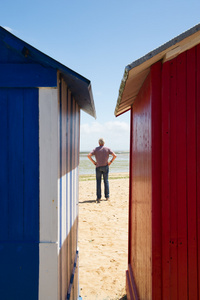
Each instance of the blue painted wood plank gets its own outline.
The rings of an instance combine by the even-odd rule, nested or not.
[[[14,299],[27,300],[25,299],[34,300],[38,300],[39,280],[39,247],[38,243],[0,243],[0,264],[1,268],[0,277],[0,299],[7,300]]]
[[[12,63],[12,62],[19,63],[27,63],[27,58],[25,58],[23,54],[19,52],[19,53],[11,48],[10,47],[6,47],[4,42],[0,39],[0,63],[4,63],[4,64],[9,62]]]
[[[8,91],[8,154],[9,186],[9,236],[10,240],[22,240],[23,236],[23,178],[23,90],[19,89],[12,89]]]
[[[0,161],[1,159],[0,168],[0,218],[1,222],[0,231],[0,240],[4,240],[8,238],[8,224],[9,220],[8,215],[8,192],[9,188],[8,183],[8,145],[7,130],[8,130],[7,126],[8,122],[7,117],[8,113],[7,108],[7,91],[5,90],[0,90],[0,138],[1,142],[0,153]]]
[[[38,89],[25,89],[24,92],[24,239],[31,241],[39,241],[39,114],[38,93]]]
[[[8,61],[8,50],[5,46],[1,40],[0,41],[0,62],[4,62],[4,63]]]
[[[3,63],[5,64],[0,64],[0,87],[57,87],[57,70],[52,68],[43,67],[42,65],[38,64],[7,64]]]

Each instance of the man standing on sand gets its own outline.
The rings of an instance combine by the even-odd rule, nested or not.
[[[101,197],[101,178],[103,174],[104,186],[104,191],[106,200],[109,200],[109,185],[108,178],[109,168],[110,164],[114,161],[117,156],[116,155],[110,148],[104,146],[105,142],[103,138],[99,138],[99,147],[96,147],[93,151],[88,154],[88,157],[91,161],[96,167],[96,187],[97,199],[97,203],[100,203]],[[113,155],[111,161],[108,161],[109,157],[109,155]],[[95,156],[96,160],[96,161],[92,159],[93,154]]]

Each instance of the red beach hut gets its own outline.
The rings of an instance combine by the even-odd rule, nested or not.
[[[192,299],[200,299],[200,24],[194,27],[126,67],[120,88],[115,113],[116,117],[129,109],[131,113],[130,166],[129,236],[128,269],[126,273],[126,283],[128,299]]]

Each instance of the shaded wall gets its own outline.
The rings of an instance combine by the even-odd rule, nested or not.
[[[77,249],[78,241],[78,175],[79,153],[80,127],[80,110],[63,79],[61,77],[60,84],[60,163],[60,179],[59,183],[60,197],[59,228],[59,257],[60,269],[59,273],[60,279],[60,283],[61,299],[65,299],[68,291],[72,300],[78,298],[78,273],[74,268],[74,263],[76,263],[76,269],[78,265]]]
[[[40,89],[40,183],[40,256],[42,259],[40,262],[40,282],[39,291],[40,299],[66,299],[68,294],[75,299],[78,294],[78,254],[77,250],[78,232],[78,177],[80,121],[80,110],[65,82],[62,77],[58,77],[58,89]]]
[[[150,81],[150,76],[149,76],[142,91],[134,105],[131,116],[132,128],[132,138],[131,161],[130,167],[131,169],[131,191],[130,204],[129,239],[129,272],[133,274],[139,295],[143,299],[150,299],[152,287],[151,286],[152,276],[151,278],[152,270],[151,264],[152,258],[152,251],[151,243],[152,231],[151,224],[152,220],[151,209],[152,201],[151,158],[151,114]]]

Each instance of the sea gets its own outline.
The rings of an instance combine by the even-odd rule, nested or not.
[[[127,151],[114,151],[117,156],[117,157],[114,162],[110,165],[109,170],[110,173],[125,173],[129,172],[129,152]],[[80,152],[79,175],[95,174],[95,167],[88,158],[87,156],[89,152]]]

